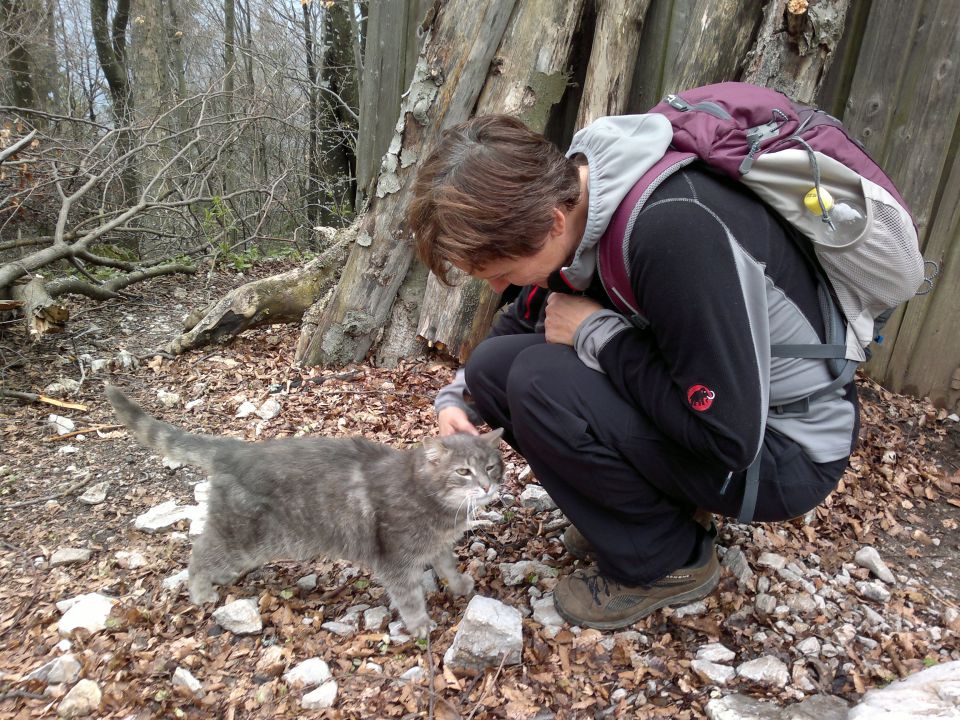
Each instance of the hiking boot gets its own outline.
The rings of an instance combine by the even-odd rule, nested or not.
[[[561,540],[567,551],[570,555],[577,559],[583,560],[594,555],[594,550],[592,545],[574,525],[569,524],[563,534]],[[698,508],[693,515],[693,520],[703,527],[707,532],[715,532],[712,514],[705,510]]]
[[[720,570],[713,543],[715,535],[713,531],[705,534],[701,540],[696,559],[688,565],[672,572],[646,586],[629,586],[602,575],[596,567],[578,570],[560,580],[554,592],[554,604],[559,614],[571,624],[605,630],[618,629],[631,625],[662,607],[688,603],[706,596],[718,585]]]
[[[593,548],[591,544],[573,524],[570,524],[563,533],[562,538],[562,542],[569,554],[575,558],[582,560],[593,555]]]

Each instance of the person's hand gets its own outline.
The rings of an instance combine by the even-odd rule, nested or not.
[[[439,410],[438,417],[439,432],[440,436],[445,436],[457,433],[465,433],[473,435],[480,435],[479,431],[470,421],[465,411],[461,408],[454,406],[450,406]]]
[[[602,305],[591,299],[554,292],[547,299],[545,318],[545,334],[547,342],[564,344],[572,346],[577,329],[584,320],[595,311],[603,309]]]

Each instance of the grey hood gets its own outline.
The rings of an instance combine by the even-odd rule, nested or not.
[[[618,205],[641,176],[662,158],[673,137],[671,122],[661,114],[641,114],[600,118],[576,133],[567,152],[567,158],[579,154],[585,155],[589,167],[588,212],[585,230],[571,264],[561,270],[564,280],[575,289],[584,290],[589,286],[597,266],[597,245]]]

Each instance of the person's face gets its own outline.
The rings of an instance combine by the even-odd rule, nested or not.
[[[538,251],[534,254],[518,258],[496,260],[480,268],[474,268],[468,272],[474,277],[486,281],[496,293],[500,293],[510,285],[524,286],[532,284],[547,288],[547,280],[551,273],[563,266],[572,256],[579,238],[567,237],[569,228],[566,215],[557,208],[553,227],[548,233]]]

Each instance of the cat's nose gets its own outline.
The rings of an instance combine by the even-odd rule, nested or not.
[[[488,492],[490,487],[490,483],[480,483],[481,488],[484,492]]]

